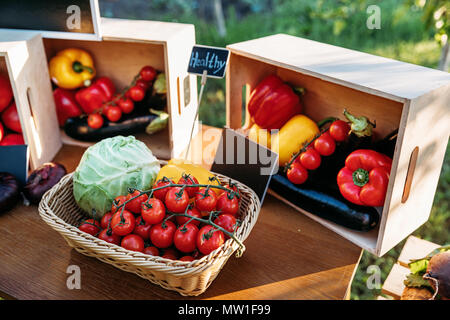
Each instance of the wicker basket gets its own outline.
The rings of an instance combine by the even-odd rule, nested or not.
[[[44,195],[39,205],[39,213],[44,221],[63,236],[69,245],[82,254],[94,257],[125,271],[134,273],[145,279],[166,289],[173,290],[185,296],[195,296],[204,292],[216,277],[228,259],[240,246],[233,240],[229,238],[224,245],[200,259],[188,262],[167,259],[128,250],[97,238],[78,229],[78,225],[85,216],[81,209],[77,205],[73,196],[72,183],[72,174],[67,175],[56,185]],[[236,233],[236,237],[242,242],[246,239],[256,222],[260,209],[260,202],[254,191],[243,184],[232,180],[239,188],[241,195],[240,215],[242,223]],[[216,174],[222,182],[229,181],[228,177]]]

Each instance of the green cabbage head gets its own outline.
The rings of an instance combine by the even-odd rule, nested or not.
[[[105,139],[88,148],[83,155],[81,160],[73,176],[73,191],[74,197],[78,205],[82,209],[90,216],[94,218],[100,218],[111,209],[112,202],[114,198],[120,195],[126,195],[128,192],[128,188],[134,188],[140,190],[147,190],[151,188],[160,169],[159,161],[153,155],[150,149],[142,142],[131,136],[126,137],[120,136]]]

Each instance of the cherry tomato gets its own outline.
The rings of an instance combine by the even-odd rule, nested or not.
[[[346,122],[342,120],[336,120],[330,125],[329,132],[332,138],[336,141],[340,142],[345,141],[351,128],[350,129],[350,125]]]
[[[13,93],[11,85],[8,76],[0,75],[0,113],[8,107],[13,97]]]
[[[87,219],[80,224],[79,228],[80,230],[92,235],[95,236],[98,234],[101,229],[100,224],[99,222],[93,219]]]
[[[136,82],[136,86],[138,86],[144,89],[144,91],[147,91],[150,87],[150,83],[142,79],[138,79]]]
[[[321,155],[314,148],[310,148],[301,154],[296,160],[298,160],[301,165],[306,169],[310,170],[314,170],[318,168],[320,166],[321,162]]]
[[[189,203],[189,197],[186,191],[181,188],[183,187],[172,187],[167,193],[165,199],[165,204],[168,210],[168,211],[176,213],[184,213]]]
[[[241,199],[241,195],[239,189],[237,185],[233,183],[232,182],[230,186],[230,184],[225,184],[224,187],[233,191],[236,193],[237,193],[238,196],[237,197],[239,202]],[[224,190],[220,190],[222,191],[220,193],[226,192]]]
[[[162,201],[156,198],[152,198],[145,202],[141,203],[141,214],[143,219],[149,224],[157,224],[161,222],[164,218],[166,212],[165,207]]]
[[[154,246],[148,246],[144,248],[143,253],[146,254],[155,256],[159,256],[160,253],[159,252],[158,248],[157,248]]]
[[[219,230],[214,230],[214,227],[210,225],[206,225],[201,228],[197,235],[197,247],[200,252],[206,255],[220,247],[225,241],[224,233]]]
[[[199,229],[193,224],[187,224],[187,225],[179,227],[176,231],[174,235],[174,244],[177,249],[182,252],[185,253],[193,252],[196,248],[196,244],[197,236]]]
[[[90,114],[87,119],[87,122],[88,126],[94,129],[98,129],[102,127],[104,123],[104,119],[103,118],[100,114],[94,113],[95,114]]]
[[[171,248],[167,248],[169,249],[164,250],[164,252],[162,256],[161,257],[172,260],[177,260],[178,256],[178,255],[177,251]]]
[[[120,107],[116,106],[109,106],[106,111],[106,116],[110,122],[115,122],[119,121],[122,116],[122,110]]]
[[[133,213],[137,214],[141,213],[141,205],[142,203],[147,201],[149,199],[148,198],[147,194],[138,195],[142,192],[136,190],[131,193],[127,195],[126,200],[128,201],[125,208]]]
[[[287,172],[287,177],[289,181],[295,184],[303,184],[308,178],[308,171],[298,162],[293,162]]]
[[[187,215],[199,218],[202,218],[202,216],[199,210],[195,207],[190,207],[187,211],[186,213]],[[186,223],[190,220],[190,218],[183,216],[177,216],[176,219],[177,224],[180,226],[184,225]],[[192,219],[190,223],[191,225],[191,223],[197,226],[200,224],[200,221]]]
[[[114,233],[115,233],[120,236],[124,236],[130,234],[134,230],[136,221],[135,222],[135,218],[133,214],[127,210],[118,210],[118,211],[114,213],[111,222],[111,227]]]
[[[106,229],[110,226],[110,222],[112,218],[112,212],[106,212],[101,219],[100,224],[102,229]]]
[[[186,184],[188,185],[197,184],[199,183],[197,179],[193,176],[189,174],[184,174],[179,180],[177,184]],[[184,189],[188,194],[189,198],[193,198],[198,191],[199,189],[199,187],[187,187]]]
[[[186,255],[188,256],[184,256],[179,259],[181,261],[190,262],[195,260],[192,256]]]
[[[10,134],[6,134],[0,143],[0,146],[19,145],[24,145],[25,143],[22,135],[20,134],[16,134],[12,133]]]
[[[323,134],[314,141],[314,147],[319,154],[323,156],[328,156],[334,153],[336,147],[336,143],[328,132],[324,132]]]
[[[19,118],[15,102],[12,103],[12,104],[5,109],[1,115],[1,118],[5,127],[18,133],[22,133],[22,130],[20,122],[20,118]]]
[[[217,196],[214,190],[205,188],[201,188],[197,193],[195,196],[195,204],[197,208],[201,211],[208,211],[206,212],[212,211],[216,209],[217,201]]]
[[[214,221],[214,223],[223,228],[231,233],[233,233],[238,228],[236,219],[233,215],[227,214],[220,214]],[[229,238],[229,236],[225,234],[224,233],[225,238]]]
[[[165,201],[165,197],[167,193],[171,187],[168,187],[160,189],[154,191],[153,194],[154,197],[162,201]],[[153,189],[155,189],[171,184],[175,184],[172,180],[165,178],[159,180],[153,185]]]
[[[121,244],[122,247],[128,250],[140,252],[144,252],[144,241],[140,236],[133,234],[129,234],[122,239]]]
[[[150,82],[148,81],[153,81],[157,74],[156,70],[153,67],[149,66],[144,66],[140,71],[140,77],[145,81]]]
[[[121,237],[117,235],[110,229],[103,229],[100,233],[98,237],[100,239],[113,244],[120,245],[121,239]]]
[[[131,113],[134,109],[134,103],[130,98],[124,97],[120,99],[119,99],[117,103],[120,108],[124,114],[127,114]]]
[[[172,245],[173,241],[174,234],[176,230],[175,224],[169,220],[152,226],[150,230],[150,239],[153,245],[159,248],[167,248]]]
[[[123,208],[121,207],[127,199],[126,200],[126,196],[122,195],[117,197],[113,200],[111,211],[113,213],[114,213],[118,210],[120,210]]]
[[[149,240],[149,233],[152,225],[143,220],[141,215],[136,218],[135,227],[132,233],[138,235],[145,241]]]
[[[128,90],[128,95],[132,100],[136,102],[141,101],[144,99],[145,95],[145,91],[142,87],[138,86],[135,85]]]
[[[219,211],[224,214],[229,214],[234,216],[238,213],[239,209],[239,202],[237,196],[234,194],[229,194],[228,192],[224,192],[218,197],[216,206],[216,210]]]

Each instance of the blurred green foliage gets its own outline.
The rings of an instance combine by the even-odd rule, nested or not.
[[[133,1],[119,0],[100,0],[101,14],[105,16],[178,22],[195,24],[196,30],[196,37],[199,44],[224,47],[229,44],[278,33],[285,33],[344,47],[434,68],[438,65],[441,47],[435,40],[435,34],[448,33],[448,7],[450,2],[443,0],[321,0],[314,1],[300,0],[223,0],[222,4],[226,25],[226,35],[221,38],[217,30],[212,9],[212,0],[194,0],[190,1],[176,0]],[[450,148],[448,148],[429,221],[416,231],[413,235],[441,244],[450,243]],[[381,280],[384,281],[404,245],[403,241],[380,259],[364,251],[352,285],[351,299],[374,299],[381,293],[378,289],[369,290],[366,285],[367,278],[371,275],[366,272],[369,265],[378,265],[381,270]],[[200,119],[206,124],[222,127],[225,123],[225,80],[210,79],[207,83],[200,112]],[[381,10],[381,29],[367,29],[366,22],[368,16],[367,9],[369,5],[378,5]],[[432,28],[434,12],[444,5],[446,9],[434,23],[440,19],[444,22]]]

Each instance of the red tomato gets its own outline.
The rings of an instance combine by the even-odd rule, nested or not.
[[[216,209],[217,200],[217,196],[214,190],[213,189],[201,188],[197,193],[195,196],[195,204],[197,208],[201,211],[208,211],[206,212],[212,211]]]
[[[144,91],[147,91],[150,87],[150,83],[146,81],[145,81],[142,79],[138,79],[136,82],[136,86],[138,86],[144,89]]]
[[[150,239],[153,245],[159,248],[166,248],[172,245],[173,241],[174,234],[176,230],[175,224],[169,220],[170,221],[165,221],[158,224],[153,225],[150,231]]]
[[[141,213],[142,217],[147,223],[152,224],[157,224],[161,222],[164,218],[166,212],[165,207],[162,201],[156,198],[152,198],[145,202],[141,203]]]
[[[195,184],[199,184],[197,179],[193,176],[189,174],[184,174],[179,180],[177,184],[185,184],[190,185]],[[188,194],[189,198],[193,198],[198,191],[199,189],[199,187],[187,187],[184,189]]]
[[[179,227],[176,231],[174,235],[174,244],[177,249],[182,252],[187,253],[192,252],[196,249],[196,245],[197,235],[199,231],[197,227],[193,224],[187,224],[187,225]]]
[[[170,184],[174,184],[175,183],[171,180],[166,178],[164,178],[159,180],[153,185],[153,189],[162,188],[157,190],[156,189],[153,193],[153,196],[158,199],[162,201],[165,201],[165,197],[167,193],[171,187],[160,188],[162,187]]]
[[[147,246],[146,248],[145,246],[143,253],[146,254],[155,256],[159,256],[159,252],[158,248],[157,248],[154,246]]]
[[[126,196],[122,195],[117,197],[113,200],[111,211],[113,213],[115,213],[119,208],[121,211],[122,207],[122,206],[127,199],[126,200]]]
[[[0,75],[0,112],[1,112],[10,105],[10,103],[13,97],[13,94],[10,82],[8,77],[3,75]]]
[[[323,134],[314,141],[314,147],[319,154],[323,156],[328,156],[334,153],[336,146],[336,144],[334,140],[328,132],[324,132]]]
[[[126,210],[120,211],[122,210],[118,210],[118,211],[114,213],[111,222],[111,227],[114,233],[115,233],[120,236],[124,236],[130,234],[134,230],[136,221],[134,215],[130,212]]]
[[[178,256],[178,255],[177,251],[171,248],[164,250],[164,254],[161,257],[172,260],[177,260]]]
[[[321,156],[314,148],[310,148],[301,154],[296,160],[298,160],[301,165],[306,169],[310,170],[314,170],[318,168],[320,166],[321,162]]]
[[[120,108],[124,114],[128,114],[131,113],[134,109],[134,102],[129,98],[126,97],[119,99],[117,103]]]
[[[210,225],[206,225],[201,228],[197,235],[197,247],[200,252],[206,255],[220,247],[225,241],[224,233],[219,230],[214,230],[213,231],[214,227]]]
[[[238,227],[236,218],[232,215],[228,214],[220,214],[214,221],[214,223],[223,228],[231,233],[233,233]],[[229,236],[225,234],[223,235],[227,238],[229,238]]]
[[[117,235],[110,229],[103,229],[100,233],[98,237],[100,239],[113,244],[120,245],[121,239],[121,237]]]
[[[346,122],[342,120],[335,120],[331,125],[329,129],[329,132],[332,138],[336,141],[340,142],[345,141],[351,128],[350,129],[350,125]]]
[[[308,171],[298,162],[293,162],[287,172],[287,177],[289,181],[295,184],[303,184],[308,178]]]
[[[218,197],[216,206],[216,210],[219,211],[224,214],[229,214],[234,216],[238,213],[239,209],[239,202],[237,196],[233,194],[229,194],[228,192],[224,192]]]
[[[154,80],[157,74],[156,70],[153,67],[149,66],[144,66],[140,71],[140,77],[145,81],[149,82]]]
[[[102,115],[98,114],[99,113],[89,114],[87,121],[88,126],[94,129],[98,129],[102,127],[104,123],[104,119],[103,119]]]
[[[145,95],[145,91],[142,87],[138,86],[135,85],[128,90],[128,95],[132,100],[136,102],[141,101],[144,99]]]
[[[232,183],[231,182],[231,186],[230,184],[225,184],[224,187],[233,191],[236,193],[237,193],[238,197],[237,197],[239,202],[241,199],[241,195],[239,189],[236,184]],[[221,193],[226,192],[223,190],[221,190]]]
[[[24,145],[25,143],[22,135],[20,134],[6,134],[0,143],[0,146],[19,145]]]
[[[127,195],[126,200],[128,201],[125,208],[133,213],[137,214],[141,213],[141,205],[142,203],[147,201],[149,199],[148,198],[147,194],[138,195],[142,192],[135,190],[134,192]]]
[[[191,256],[184,256],[178,260],[182,261],[189,262],[196,260]]]
[[[1,122],[0,123],[0,142],[1,142],[4,136],[4,128]]]
[[[119,121],[122,116],[122,111],[120,107],[116,106],[109,106],[106,111],[106,116],[110,122],[115,122]]]
[[[80,224],[79,228],[80,230],[92,235],[95,236],[99,233],[101,229],[100,224],[99,222],[93,219],[87,219]]]
[[[187,210],[186,214],[193,217],[202,218],[202,216],[200,212],[197,208],[193,207],[192,207]],[[186,223],[190,220],[190,218],[183,216],[177,216],[176,219],[177,224],[180,226],[184,225]],[[190,223],[191,225],[191,223],[197,226],[200,224],[200,221],[192,219]]]
[[[2,119],[4,125],[9,129],[14,131],[18,133],[22,133],[22,130],[15,102],[13,102],[10,106],[5,109],[1,115],[1,119]]]
[[[148,223],[144,220],[143,221],[142,216],[138,216],[136,219],[135,227],[132,233],[138,235],[145,241],[149,240],[149,233],[152,226],[152,225]]]
[[[102,229],[106,229],[110,226],[110,222],[112,218],[112,212],[108,212],[104,214],[100,222],[100,224]]]
[[[183,187],[172,187],[167,193],[165,199],[165,204],[168,210],[168,211],[176,213],[184,213],[189,203],[189,197],[186,191],[181,188]]]
[[[121,244],[122,247],[128,250],[140,252],[144,252],[144,241],[140,236],[133,234],[129,234],[122,239]]]

